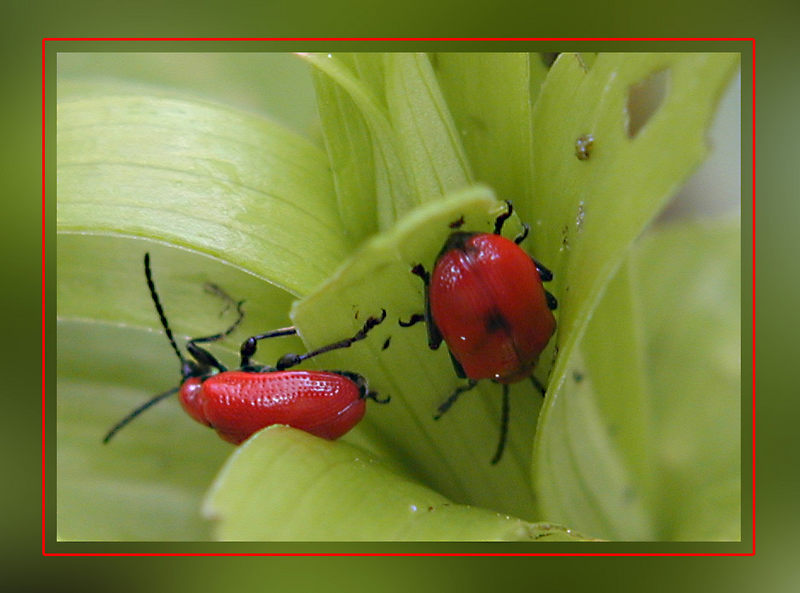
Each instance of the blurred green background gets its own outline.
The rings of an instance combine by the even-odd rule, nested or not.
[[[483,591],[489,584],[511,590],[582,583],[603,589],[612,581],[615,590],[637,587],[651,589],[793,591],[800,576],[795,562],[798,476],[785,461],[797,450],[798,399],[793,372],[800,294],[794,229],[800,209],[796,194],[800,179],[793,147],[800,123],[794,112],[800,93],[796,71],[798,6],[787,2],[735,3],[673,2],[667,11],[661,6],[619,7],[621,14],[592,3],[518,7],[493,5],[480,8],[453,2],[420,6],[409,3],[389,19],[381,11],[343,10],[339,5],[302,3],[276,9],[265,3],[254,13],[251,7],[227,2],[223,10],[198,3],[103,5],[91,2],[56,3],[11,1],[5,6],[7,34],[2,37],[5,76],[6,136],[1,148],[7,168],[4,204],[15,223],[3,234],[6,283],[6,335],[14,338],[4,341],[6,368],[6,393],[22,396],[8,399],[13,421],[4,433],[4,445],[15,453],[8,466],[17,477],[5,495],[9,508],[20,509],[4,522],[4,571],[13,587],[19,584],[35,590],[80,583],[82,590],[116,588],[132,590],[204,585],[215,589],[285,580],[300,584],[360,584],[379,576],[389,590],[456,588]],[[758,309],[758,553],[755,559],[526,559],[345,560],[316,558],[313,574],[303,559],[108,559],[42,559],[40,552],[40,384],[29,387],[23,376],[40,376],[41,220],[41,38],[49,35],[431,35],[445,31],[452,35],[561,36],[587,35],[756,36],[758,55]],[[745,99],[743,161],[749,163],[749,60],[743,59]],[[743,165],[745,208],[749,207],[750,181]],[[386,578],[391,567],[401,570],[404,578]],[[743,299],[743,328],[752,321]],[[55,302],[48,298],[48,319],[54,319]],[[52,296],[55,279],[51,274],[47,285]],[[747,279],[747,258],[743,256],[743,279]],[[55,354],[48,350],[48,366]],[[748,244],[745,226],[743,248]]]

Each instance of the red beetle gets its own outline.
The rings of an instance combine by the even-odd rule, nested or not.
[[[436,420],[449,409],[461,394],[472,389],[480,379],[489,379],[503,385],[503,407],[500,442],[491,463],[496,464],[502,456],[506,438],[509,409],[508,385],[528,378],[544,394],[544,387],[531,374],[540,354],[545,348],[556,328],[556,321],[551,311],[557,307],[556,298],[544,289],[542,282],[552,280],[552,273],[525,253],[519,245],[529,233],[528,224],[514,242],[501,236],[502,227],[513,211],[512,203],[506,201],[507,211],[496,218],[494,234],[456,230],[450,234],[436,260],[433,273],[429,274],[421,264],[415,265],[411,272],[423,279],[426,289],[426,314],[413,316],[409,322],[399,322],[405,328],[423,320],[427,322],[429,347],[437,350],[443,339],[448,347],[457,376],[469,379],[467,384],[456,389],[438,409]],[[463,217],[450,226],[458,229],[463,223]]]
[[[186,347],[193,360],[184,357],[177,345],[167,321],[153,282],[149,257],[146,253],[144,261],[146,279],[157,313],[171,345],[181,362],[182,384],[152,398],[131,412],[113,427],[104,438],[105,444],[123,427],[142,412],[177,391],[183,408],[193,419],[216,430],[224,440],[239,444],[264,427],[276,424],[285,424],[330,440],[336,439],[351,430],[364,416],[367,397],[379,403],[387,403],[390,398],[378,399],[376,393],[369,391],[366,379],[355,373],[344,371],[285,370],[320,354],[345,347],[365,338],[370,330],[385,319],[385,310],[380,318],[370,317],[358,333],[353,336],[302,355],[287,354],[273,367],[251,365],[258,340],[297,334],[295,327],[287,327],[250,337],[241,345],[241,361],[239,370],[228,370],[210,353],[198,344],[217,341],[231,333],[243,319],[242,301],[235,304],[238,312],[237,320],[222,333],[189,340]],[[218,294],[232,301],[224,292],[213,286]]]

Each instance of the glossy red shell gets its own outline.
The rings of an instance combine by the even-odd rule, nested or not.
[[[224,440],[239,444],[259,430],[274,424],[285,424],[330,440],[340,437],[358,424],[365,412],[365,403],[359,385],[349,378],[334,372],[292,370],[288,371],[262,372],[227,371],[212,376],[206,379],[190,378],[182,384],[179,395],[182,406],[192,418],[215,429]]]
[[[432,318],[447,345],[470,379],[490,378],[502,383],[513,383],[528,377],[555,329],[556,322],[549,308],[539,274],[531,258],[515,243],[499,235],[477,233],[465,240],[462,246],[452,248],[440,254],[431,277],[428,295]]]

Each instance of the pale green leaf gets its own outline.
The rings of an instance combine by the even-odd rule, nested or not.
[[[568,362],[569,373],[549,398],[546,415],[537,434],[534,480],[545,516],[601,538],[636,540],[737,540],[740,536],[740,293],[739,224],[686,224],[652,234],[634,250],[610,286],[590,322],[584,339]]]
[[[267,120],[212,104],[160,97],[120,94],[61,101],[58,110],[58,193],[57,212],[59,232],[129,235],[157,240],[209,254],[258,275],[294,294],[303,294],[319,283],[350,249],[332,199],[333,189],[324,154],[308,142]]]
[[[470,167],[454,123],[445,103],[428,58],[426,54],[388,53],[386,57],[386,94],[389,116],[401,149],[403,159],[411,173],[416,192],[424,202],[437,198],[451,191],[461,189],[469,184],[472,178]]]
[[[397,323],[423,311],[423,283],[409,271],[413,265],[422,262],[430,266],[448,233],[450,223],[463,217],[466,229],[490,231],[497,215],[506,209],[486,187],[474,187],[416,209],[393,228],[369,241],[315,293],[296,303],[291,316],[309,347],[315,347],[354,333],[367,317],[386,309],[389,318],[373,331],[369,338],[346,351],[331,353],[315,364],[331,368],[351,368],[369,378],[373,388],[393,398],[389,405],[371,406],[364,420],[350,439],[371,450],[398,460],[409,472],[454,501],[464,501],[528,519],[532,516],[534,501],[528,481],[532,437],[541,398],[527,382],[512,387],[512,418],[504,461],[496,467],[489,464],[499,437],[500,388],[488,382],[471,392],[439,421],[432,420],[437,407],[461,381],[455,374],[445,347],[430,352],[424,324],[402,329]],[[506,223],[510,235],[519,232],[519,221],[515,218]],[[388,338],[391,342],[385,350],[381,349]]]
[[[552,524],[531,524],[509,516],[479,508],[455,504],[356,447],[339,442],[329,442],[288,427],[274,426],[262,431],[240,447],[228,461],[212,487],[204,508],[205,514],[216,521],[215,534],[220,540],[277,541],[575,541],[582,539],[582,535]]]
[[[231,306],[203,289],[204,283],[215,282],[236,297],[247,296],[245,321],[237,332],[211,349],[225,365],[236,366],[238,345],[247,335],[287,324],[287,314],[292,298],[290,294],[226,264],[191,253],[136,239],[113,236],[65,234],[58,238],[58,407],[55,415],[58,451],[57,472],[58,534],[64,540],[160,540],[207,539],[211,535],[199,512],[200,499],[231,448],[208,429],[191,420],[172,398],[145,412],[104,446],[100,441],[116,422],[152,396],[179,385],[180,365],[163,334],[145,330],[161,329],[145,282],[142,259],[145,250],[150,251],[156,284],[168,317],[181,345],[186,337],[212,334],[225,328],[234,320]],[[262,342],[257,359],[271,364],[287,351],[302,352],[305,348],[296,337]]]
[[[62,325],[59,362],[59,534],[65,539],[173,539],[206,534],[195,506],[221,458],[217,437],[176,410],[170,420],[194,428],[193,437],[208,442],[217,462],[185,477],[176,476],[175,506],[188,505],[174,520],[155,519],[164,511],[153,508],[159,497],[133,488],[149,470],[157,483],[165,464],[173,473],[181,460],[164,461],[176,447],[172,431],[141,437],[149,422],[139,420],[104,448],[99,440],[117,420],[151,395],[177,385],[179,364],[163,336],[152,336],[152,346],[143,346],[134,327],[159,327],[141,270],[144,251],[152,252],[157,285],[177,335],[209,335],[226,327],[231,319],[219,319],[225,303],[203,292],[204,282],[218,283],[236,299],[247,298],[247,316],[241,330],[250,334],[285,325],[292,295],[306,292],[333,268],[349,249],[333,208],[332,189],[323,154],[305,141],[269,121],[210,104],[165,97],[134,95],[125,84],[109,96],[109,83],[102,83],[102,94],[86,82],[58,107],[58,319],[82,323]],[[262,346],[259,359],[271,362],[287,351],[303,351],[296,338]],[[110,503],[91,508],[117,518],[113,521],[86,510],[79,497],[95,489],[108,495]],[[76,379],[73,366],[83,359],[96,365],[97,381],[86,371]],[[234,335],[217,348],[228,351],[225,364],[236,365]],[[172,370],[167,375],[142,362],[155,356]],[[108,338],[109,329],[90,321],[108,321],[124,327]],[[145,467],[118,462],[126,455],[142,457]],[[131,504],[132,492],[142,492],[142,499]],[[105,371],[113,372],[113,379],[100,380]],[[83,428],[87,414],[97,421]],[[163,244],[195,251],[167,249]],[[202,251],[215,259],[196,257]],[[192,438],[183,443],[191,451]]]
[[[307,61],[330,79],[329,84],[339,85],[348,95],[360,111],[369,130],[373,152],[372,163],[375,179],[375,197],[379,229],[385,229],[395,222],[398,217],[412,208],[421,201],[409,177],[410,173],[407,165],[402,159],[398,140],[392,127],[385,107],[370,87],[359,79],[356,73],[351,70],[344,59],[340,59],[337,54],[299,54]],[[322,115],[332,119],[339,116],[323,111]],[[336,93],[332,90],[327,90],[328,95]],[[318,86],[325,83],[318,79]],[[338,163],[334,162],[332,167],[337,168]],[[335,121],[330,128],[335,129]]]
[[[70,94],[76,92],[94,94],[118,93],[123,85],[136,94],[166,96],[216,101],[234,107],[271,115],[301,134],[314,130],[316,111],[313,89],[307,66],[293,54],[278,52],[120,52],[111,51],[94,52],[58,52],[58,99],[63,100]],[[264,91],[277,88],[279,92]]]
[[[375,198],[377,194],[385,195],[393,188],[382,185],[380,189],[376,185],[377,172],[373,158],[373,133],[377,143],[393,143],[382,124],[372,124],[373,132],[359,106],[345,87],[318,67],[311,70],[317,96],[319,114],[336,190],[338,205],[343,224],[353,239],[362,240],[378,230],[377,207],[383,200]],[[364,93],[370,92],[378,103],[385,109],[385,95],[383,75],[383,55],[379,53],[337,53],[332,55],[349,67]],[[376,109],[368,110],[378,117]]]
[[[526,53],[436,53],[432,59],[436,73],[477,180],[492,187],[499,198],[518,202],[530,200],[532,191],[532,133],[531,123],[533,102],[531,87],[540,85],[547,71],[535,54],[532,58]],[[534,70],[537,80],[534,84]]]
[[[155,407],[106,445],[100,441],[114,423],[150,396],[175,386],[179,379],[179,366],[163,336],[109,325],[67,321],[58,323],[58,404],[52,418],[56,418],[57,466],[55,489],[58,512],[55,521],[59,539],[65,541],[139,541],[202,540],[211,537],[209,526],[201,520],[199,508],[204,492],[232,448],[186,416],[174,398]]]
[[[623,252],[665,204],[668,198],[700,163],[708,151],[705,134],[717,102],[739,59],[736,54],[600,54],[591,66],[575,54],[561,54],[552,67],[534,109],[534,200],[519,205],[520,217],[533,225],[532,239],[537,257],[557,273],[551,289],[563,305],[559,311],[560,352],[580,336],[600,295],[622,260]],[[629,91],[661,72],[666,79],[666,94],[655,112],[635,137],[627,135]],[[576,156],[576,141],[586,134],[594,137],[589,159],[581,160]]]
[[[373,162],[373,148],[369,129],[361,113],[346,91],[323,73],[315,69],[312,74],[319,103],[319,110],[326,148],[336,189],[337,201],[343,224],[352,237],[362,239],[377,230],[376,193],[375,172]]]

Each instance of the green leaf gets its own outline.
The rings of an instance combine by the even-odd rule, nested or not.
[[[364,447],[397,460],[410,473],[452,500],[463,501],[529,519],[535,504],[528,480],[532,438],[541,398],[527,382],[512,388],[512,418],[505,462],[496,467],[489,464],[498,440],[501,401],[499,387],[488,382],[473,391],[438,422],[432,419],[437,407],[463,381],[457,378],[445,347],[435,352],[428,350],[424,323],[411,328],[400,328],[397,322],[423,310],[423,283],[409,271],[414,264],[422,262],[429,266],[438,252],[452,222],[464,217],[465,229],[491,231],[495,217],[506,210],[489,189],[479,186],[450,194],[441,200],[419,207],[390,230],[370,240],[314,293],[296,303],[291,316],[309,347],[317,347],[355,332],[367,316],[379,314],[384,308],[389,318],[366,339],[346,351],[328,353],[324,359],[325,368],[348,368],[363,374],[382,395],[392,396],[391,404],[371,407],[358,429],[345,438]],[[508,233],[518,233],[521,225],[515,217],[507,223]],[[391,343],[384,351],[382,347],[389,338]]]
[[[315,125],[316,109],[312,84],[306,64],[294,54],[275,52],[105,52],[61,52],[58,56],[58,99],[63,100],[70,94],[118,94],[123,85],[133,94],[213,100],[229,106],[267,114],[301,133],[311,131]],[[280,92],[268,92],[273,88]]]
[[[567,362],[569,372],[550,398],[537,437],[533,477],[545,517],[602,538],[636,540],[735,540],[740,538],[740,229],[737,223],[687,223],[656,232],[636,247],[610,285],[574,355]]]
[[[520,217],[532,223],[536,257],[558,272],[551,289],[563,305],[559,311],[560,352],[581,335],[596,302],[622,260],[623,253],[707,153],[706,132],[719,97],[739,58],[734,54],[600,54],[590,68],[574,54],[561,54],[551,69],[534,109],[534,199],[519,206]],[[639,134],[632,138],[626,133],[630,89],[663,71],[668,79],[666,96]],[[581,160],[576,157],[576,141],[586,133],[595,137],[590,159]]]
[[[151,395],[176,385],[179,377],[177,360],[172,358],[164,336],[103,324],[63,321],[58,324],[58,396],[56,416],[57,468],[56,483],[58,539],[67,541],[84,540],[164,541],[208,539],[211,535],[208,525],[201,520],[199,509],[203,494],[232,448],[205,428],[189,420],[173,398],[149,410],[145,417],[133,423],[105,446],[100,440],[116,421]]]
[[[362,239],[377,231],[378,226],[375,196],[377,192],[373,159],[373,147],[368,126],[361,112],[345,90],[316,68],[312,73],[319,104],[320,117],[327,151],[336,188],[337,201],[343,223],[349,234],[355,238]]]
[[[178,385],[180,378],[178,362],[161,330],[141,269],[144,250],[151,252],[154,277],[166,312],[180,344],[188,336],[208,335],[226,327],[234,319],[230,307],[203,289],[205,282],[215,282],[236,297],[247,296],[245,320],[239,330],[211,349],[224,363],[235,367],[239,343],[249,334],[285,325],[292,296],[260,279],[225,264],[187,252],[130,238],[65,234],[58,237],[58,392],[56,419],[58,534],[62,540],[207,540],[211,534],[199,511],[201,499],[226,456],[234,449],[213,432],[189,419],[173,397],[145,412],[104,446],[100,440],[117,421],[154,395]],[[305,351],[298,338],[266,341],[259,349],[259,360],[272,363],[287,351]]]
[[[532,192],[532,87],[538,87],[544,79],[546,71],[538,57],[523,53],[437,53],[432,57],[437,76],[475,174],[475,179],[492,187],[499,198],[512,200],[516,203],[530,200]]]
[[[551,222],[535,226],[531,237],[537,257],[553,267],[562,283],[554,282],[559,302],[559,334],[552,342],[560,354],[550,379],[554,396],[569,374],[568,361],[627,245],[633,241],[664,201],[669,190],[698,163],[705,149],[703,133],[727,73],[735,63],[735,55],[708,63],[707,56],[650,56],[647,60],[625,54],[596,61],[588,75],[584,68],[587,62],[568,55],[560,58],[542,90],[533,129],[542,142],[535,152],[542,159],[560,158],[560,167],[536,185],[555,187],[539,210],[540,219]],[[415,343],[396,331],[391,333],[391,366],[381,361],[381,354],[373,347],[374,365],[361,360],[359,370],[396,399],[391,406],[371,413],[365,424],[375,424],[374,435],[384,444],[369,443],[381,451],[393,451],[410,472],[452,499],[486,506],[526,518],[547,517],[538,510],[524,474],[532,467],[526,451],[540,403],[527,383],[513,388],[512,419],[509,461],[494,473],[479,460],[481,452],[490,451],[496,438],[499,401],[497,388],[489,384],[479,390],[482,406],[462,402],[438,423],[429,423],[432,411],[457,384],[445,353],[424,352],[424,330],[418,329]],[[326,284],[295,307],[293,317],[309,344],[323,344],[334,336],[351,334],[357,325],[355,319],[331,332],[331,319],[347,319],[347,311],[373,314],[383,307],[404,319],[421,308],[422,298],[405,288],[420,290],[419,281],[406,271],[412,264],[422,262],[430,266],[446,233],[446,224],[466,213],[464,229],[483,230],[501,206],[485,204],[482,214],[470,214],[469,196],[478,188],[449,198],[437,206],[421,209],[364,248]],[[655,178],[623,172],[611,156],[580,161],[575,155],[574,139],[567,122],[604,109],[605,125],[590,131],[624,130],[628,89],[665,65],[673,65],[677,72],[667,98],[650,123],[635,139],[623,138],[614,146],[629,166],[643,169],[663,159],[665,149],[678,163]],[[563,204],[573,198],[567,191],[554,189],[559,184],[568,189],[572,164],[589,170],[608,189],[587,194],[574,212],[566,212]],[[691,94],[698,102],[688,121],[682,134],[673,134],[674,121],[686,119],[684,102]],[[578,95],[583,105],[569,105],[576,84],[590,85],[593,91]],[[546,236],[564,225],[567,239],[544,243]],[[582,290],[575,290],[571,280],[575,269],[585,270],[591,263],[595,268],[576,281]],[[689,77],[685,72],[688,67],[712,70],[715,76]],[[569,153],[562,152],[558,134],[570,136]],[[605,233],[587,219],[590,212],[604,224]],[[382,328],[370,343],[379,344],[387,335]],[[544,353],[541,367],[546,371],[550,352]],[[694,141],[695,151],[685,149],[687,137]],[[530,202],[521,201],[519,211],[530,209]],[[671,118],[672,125],[664,124],[660,118]],[[578,114],[564,113],[571,106]],[[545,414],[539,426],[549,421]],[[636,153],[629,144],[638,143]]]
[[[98,89],[86,82],[58,105],[58,223],[59,411],[57,424],[59,448],[59,535],[65,539],[195,539],[207,534],[196,507],[227,447],[210,431],[194,424],[173,404],[163,403],[118,436],[104,449],[99,440],[116,421],[151,395],[178,384],[178,364],[162,335],[153,335],[145,346],[136,328],[157,328],[158,324],[142,273],[142,254],[152,252],[156,281],[170,320],[178,335],[208,335],[231,323],[219,317],[225,303],[203,292],[203,283],[216,282],[236,298],[247,297],[247,318],[238,332],[215,347],[233,367],[242,336],[285,325],[292,295],[307,292],[334,268],[350,248],[339,223],[324,155],[306,141],[267,120],[198,101],[131,94],[127,85],[119,85],[113,95],[107,82]],[[293,337],[262,346],[258,359],[271,362],[287,351],[303,351],[300,341]],[[188,463],[186,476],[164,476],[182,466],[194,446],[213,455],[201,472]],[[101,504],[86,508],[93,489],[106,494]],[[174,411],[168,423],[157,423],[161,409]],[[170,488],[172,502],[159,505],[159,498]],[[176,452],[176,434],[190,435]],[[114,332],[94,321],[111,322],[119,326]],[[127,455],[143,460],[138,464],[122,463]],[[173,520],[162,516],[168,509],[177,513]],[[154,424],[163,428],[155,434],[146,430]],[[174,422],[177,432],[162,429]]]
[[[395,187],[387,183],[377,184],[376,178],[384,178],[383,172],[374,163],[381,155],[373,155],[373,151],[381,150],[380,144],[391,155],[396,149],[384,119],[375,103],[386,109],[382,53],[337,53],[331,55],[348,67],[352,73],[346,74],[343,66],[337,78],[346,77],[359,91],[354,91],[362,104],[368,103],[366,110],[371,118],[363,114],[358,102],[352,98],[346,84],[339,84],[320,67],[311,68],[316,91],[319,114],[336,189],[338,205],[343,224],[352,237],[362,240],[378,230],[378,204],[386,204],[382,211],[391,210],[391,193],[405,191],[405,174],[397,170],[398,182]],[[371,94],[373,99],[367,100],[366,96]],[[373,121],[372,127],[367,121]]]
[[[534,109],[534,168],[536,188],[534,209],[542,198],[555,224],[542,225],[533,238],[537,245],[537,255],[557,272],[551,289],[559,298],[558,358],[551,374],[551,387],[539,421],[533,467],[534,483],[541,501],[559,499],[558,508],[570,504],[585,523],[569,523],[589,533],[606,537],[648,538],[656,536],[652,518],[642,509],[644,492],[623,488],[626,463],[609,454],[602,458],[606,465],[592,461],[584,470],[618,477],[604,497],[627,512],[610,517],[598,510],[612,503],[589,502],[579,488],[582,505],[574,499],[576,488],[555,488],[555,459],[563,458],[557,451],[575,449],[569,438],[590,440],[589,451],[601,446],[600,430],[591,423],[580,424],[582,416],[566,412],[574,385],[574,369],[580,369],[585,362],[578,346],[583,337],[608,343],[607,331],[589,329],[590,320],[626,250],[678,185],[700,162],[707,150],[704,134],[723,87],[738,59],[734,54],[600,54],[590,67],[575,55],[562,54],[553,66]],[[654,76],[667,79],[665,95],[646,123],[632,136],[627,133],[630,92],[652,81]],[[648,427],[635,422],[622,432],[628,434],[625,450],[634,468],[647,467],[650,461],[630,445]],[[619,378],[620,402],[633,398],[632,407],[640,405],[639,378]],[[594,141],[588,160],[576,158],[576,140],[587,133],[593,135]],[[590,397],[575,399],[573,405],[596,405]],[[572,467],[561,476],[566,480],[583,471]],[[585,416],[590,419],[596,413],[587,408]],[[620,329],[636,321],[622,320]],[[572,433],[565,430],[565,424],[572,424]],[[592,386],[581,386],[592,394]],[[646,491],[649,479],[642,478]],[[552,250],[560,244],[558,255]]]
[[[483,509],[455,504],[356,447],[340,442],[329,442],[288,427],[274,426],[262,431],[240,447],[228,461],[212,487],[204,507],[205,514],[216,521],[215,534],[220,540],[275,541],[573,541],[584,539],[579,534],[555,525],[526,523],[518,519]]]
[[[700,223],[668,230],[647,242],[633,256],[632,269],[639,287],[637,309],[642,312],[643,324],[648,330],[644,344],[655,425],[649,443],[658,468],[656,490],[659,494],[657,512],[657,534],[660,539],[677,540],[740,539],[741,442],[741,229],[738,223],[717,226]]]
[[[336,85],[346,92],[360,112],[369,130],[373,155],[371,163],[374,168],[376,209],[379,229],[389,228],[398,217],[420,203],[420,198],[409,176],[410,172],[402,159],[398,140],[392,128],[386,108],[369,84],[360,80],[355,72],[349,68],[347,62],[352,61],[347,54],[341,59],[336,54],[298,54],[326,76],[328,80],[317,77],[316,81],[318,90],[324,85]],[[337,119],[342,116],[325,108],[320,115],[326,118],[322,128],[334,132],[344,127]],[[338,170],[347,167],[343,149],[331,155],[336,160],[332,162],[333,169]],[[347,124],[347,133],[354,127],[358,138],[353,141],[359,145],[366,140],[363,133],[358,130],[358,123]],[[340,90],[328,88],[323,96],[339,96]],[[375,82],[371,76],[369,83]]]
[[[390,118],[401,148],[403,161],[407,164],[417,192],[423,202],[437,198],[451,191],[460,189],[470,184],[472,177],[469,165],[454,123],[445,103],[426,54],[388,53],[386,59],[386,96]]]
[[[315,82],[322,101],[321,115],[338,187],[339,200],[344,218],[352,217],[350,224],[356,233],[370,227],[370,211],[355,213],[355,205],[362,205],[358,198],[375,187],[379,228],[386,228],[417,205],[439,197],[447,192],[467,186],[471,180],[469,165],[459,137],[426,54],[385,53],[381,64],[377,55],[337,54],[300,54],[326,77],[316,75]],[[368,150],[370,143],[373,151],[371,159]],[[354,189],[356,196],[344,193]]]
[[[124,94],[63,101],[58,106],[58,231],[63,232],[128,235],[161,241],[209,254],[257,275],[295,294],[304,294],[321,281],[350,249],[332,199],[333,189],[324,154],[304,140],[270,121],[216,105],[169,98]]]

